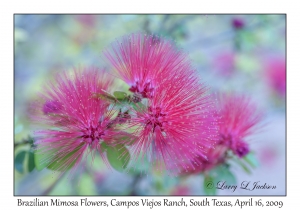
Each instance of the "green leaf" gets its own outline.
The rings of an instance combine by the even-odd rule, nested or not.
[[[35,166],[38,171],[40,171],[46,167],[47,167],[48,163],[45,160],[45,158],[47,154],[40,152],[42,151],[36,150],[34,153],[34,160]]]
[[[245,164],[241,165],[243,169],[246,173],[251,174],[251,170],[245,165],[243,165]]]
[[[232,185],[236,185],[237,183],[237,181],[234,175],[230,170],[226,170],[223,175],[224,176],[224,180],[225,180],[227,184]]]
[[[81,147],[80,145],[78,148],[67,154],[59,158],[54,158],[54,159],[51,163],[51,164],[47,166],[48,169],[58,171],[66,171],[72,168],[75,164],[77,160],[75,159],[78,158],[78,154],[76,154]]]
[[[34,141],[33,137],[29,136],[28,139],[28,141],[31,147],[33,147],[34,143]]]
[[[230,167],[224,165],[220,165],[211,171],[210,174],[210,175],[215,178],[213,179],[217,182],[222,181],[226,181],[227,184],[231,185],[235,185],[237,182],[235,177],[230,170]]]
[[[100,146],[100,148],[102,152],[106,152],[108,147],[108,145],[104,142],[102,142]]]
[[[28,170],[29,172],[33,171],[34,167],[35,169],[34,153],[32,152],[28,152]]]
[[[21,173],[25,172],[24,171],[24,167],[23,165],[25,158],[26,151],[22,151],[16,155],[15,160],[15,166],[16,170],[20,172]]]
[[[113,103],[117,102],[117,99],[112,95],[106,92],[101,92],[103,93],[94,93],[92,94],[92,98],[97,98],[108,102]]]
[[[34,160],[36,168],[36,169],[40,171],[46,167],[51,170],[60,171],[66,171],[72,168],[76,162],[76,157],[77,159],[79,155],[73,155],[80,149],[83,144],[82,144],[78,146],[78,148],[60,157],[56,156],[53,156],[53,154],[57,153],[57,150],[53,150],[45,152],[42,152],[38,150],[35,151],[34,156]]]
[[[232,160],[234,161],[241,166],[244,171],[249,174],[251,174],[251,169],[250,171],[249,166],[242,161],[243,159],[238,158],[240,157],[232,156]]]
[[[259,166],[259,162],[256,158],[254,154],[254,153],[251,152],[247,154],[244,158],[244,159],[248,164],[254,168],[258,167]]]
[[[127,148],[123,145],[121,145],[121,144],[114,147],[106,145],[104,142],[101,145],[102,148],[106,148],[107,158],[109,162],[113,168],[119,171],[123,171],[127,166],[129,162],[130,158],[130,154]]]
[[[112,94],[119,100],[124,100],[127,96],[128,95],[124,92],[120,91],[116,91]]]
[[[213,179],[214,178],[208,175],[206,175],[204,179],[203,188],[204,186],[204,191],[206,195],[216,195],[215,180]]]

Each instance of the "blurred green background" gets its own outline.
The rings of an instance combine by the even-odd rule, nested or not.
[[[166,37],[174,40],[180,49],[188,53],[204,82],[209,87],[212,93],[223,92],[237,92],[250,96],[266,114],[263,130],[249,140],[251,149],[255,152],[260,164],[250,175],[238,168],[233,168],[237,183],[247,180],[276,185],[276,190],[258,190],[254,191],[238,190],[234,192],[230,190],[218,190],[217,195],[284,195],[286,186],[286,147],[285,105],[286,69],[285,65],[286,31],[286,15],[208,15],[200,14],[198,15],[14,15],[14,34],[15,38],[14,63],[14,123],[15,157],[23,151],[28,151],[31,146],[21,143],[30,139],[35,128],[28,119],[27,115],[29,103],[35,98],[44,85],[55,72],[80,66],[89,66],[106,67],[105,63],[101,58],[101,51],[118,37],[134,32],[151,33]],[[38,171],[29,166],[31,156],[27,153],[23,153],[25,162],[15,164],[15,195],[203,195],[203,176],[199,174],[182,177],[170,177],[150,171],[145,175],[139,176],[108,170],[98,156],[93,165],[89,164],[82,171],[71,178],[67,176],[60,177],[58,173],[48,170]]]

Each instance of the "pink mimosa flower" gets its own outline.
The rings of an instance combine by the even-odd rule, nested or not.
[[[258,111],[256,106],[250,100],[244,96],[232,95],[222,95],[220,103],[220,128],[219,132],[221,144],[229,148],[239,157],[243,157],[248,154],[250,150],[248,142],[247,143],[246,138],[253,134],[258,125],[262,119],[262,113]]]
[[[133,110],[133,114],[129,126],[134,129],[134,133],[137,137],[131,148],[132,156],[137,158],[145,155],[149,158],[151,163],[157,162],[161,171],[164,167],[170,172],[175,174],[184,171],[196,169],[200,162],[197,157],[207,158],[207,151],[214,146],[215,141],[217,138],[217,119],[212,117],[214,108],[212,99],[203,85],[199,84],[198,79],[190,70],[186,69],[185,76],[181,75],[179,79],[172,76],[167,80],[170,82],[157,86],[157,93],[149,100],[146,106]]]
[[[209,148],[213,147],[217,136],[217,120],[212,117],[214,110],[213,102],[206,89],[199,81],[200,80],[188,57],[182,51],[178,50],[172,42],[155,36],[138,33],[124,37],[121,41],[117,41],[112,45],[110,49],[104,51],[104,54],[115,68],[120,78],[130,85],[130,91],[139,96],[145,99],[146,105],[136,104],[138,108],[130,110],[132,115],[128,125],[136,137],[132,142],[131,149],[133,161],[144,160],[145,156],[160,170],[165,168],[172,173],[179,173],[183,170],[195,169],[199,162],[196,157],[201,157],[206,158],[206,154]]]
[[[126,36],[112,44],[110,48],[104,51],[105,56],[115,68],[118,75],[123,80],[130,86],[129,90],[142,98],[152,98],[154,94],[156,87],[164,81],[164,80],[170,73],[175,72],[185,67],[189,63],[185,62],[186,56],[181,51],[177,50],[175,46],[172,42],[153,35],[146,35],[139,33]]]
[[[225,95],[225,94],[220,97],[217,116],[216,114],[215,118],[219,119],[218,137],[218,141],[214,147],[209,149],[206,158],[201,157],[197,157],[197,160],[199,163],[195,170],[191,170],[183,171],[182,175],[188,174],[199,173],[203,172],[208,171],[221,164],[225,163],[228,157],[227,152],[231,150],[234,154],[241,158],[248,154],[250,151],[249,145],[246,139],[253,134],[257,130],[258,126],[262,119],[262,113],[258,111],[256,106],[247,98],[245,96],[233,95]]]
[[[108,90],[112,84],[112,79],[106,75],[103,75],[98,69],[90,68],[72,71],[73,75],[69,75],[65,72],[58,74],[55,79],[56,80],[46,87],[40,98],[39,102],[35,104],[35,112],[33,118],[35,122],[45,128],[36,132],[37,143],[37,151],[44,156],[41,164],[49,165],[61,162],[56,168],[61,171],[65,171],[71,166],[77,167],[84,157],[90,153],[95,154],[96,151],[102,154],[100,148],[100,143],[105,142],[111,142],[116,136],[124,134],[114,129],[112,125],[113,119],[113,111],[109,110],[109,105],[104,101],[97,98],[93,97],[93,93],[100,93],[104,90]]]

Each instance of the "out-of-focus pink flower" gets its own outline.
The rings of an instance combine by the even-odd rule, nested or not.
[[[60,112],[62,107],[60,103],[55,101],[46,101],[44,105],[43,106],[43,110],[44,114],[54,113],[58,113]]]
[[[284,97],[285,97],[286,91],[286,64],[285,59],[281,58],[278,59],[274,58],[275,59],[270,59],[266,62],[265,69],[265,75],[267,79],[267,81],[270,86],[279,96]]]
[[[250,100],[244,96],[230,94],[226,95],[222,95],[220,102],[220,128],[219,132],[221,144],[226,146],[232,150],[238,157],[243,157],[248,154],[250,150],[246,138],[255,132],[258,124],[262,118],[262,113],[258,111],[254,103],[250,102]]]
[[[270,147],[265,147],[261,149],[261,152],[260,150],[258,154],[260,159],[260,160],[264,166],[266,166],[271,167],[274,163],[275,165],[275,161],[278,155],[276,150],[274,148]]]
[[[35,105],[35,112],[32,119],[37,123],[45,128],[36,132],[36,142],[39,153],[44,154],[43,162],[49,165],[60,162],[58,170],[65,171],[72,165],[75,169],[84,157],[90,153],[99,152],[101,155],[100,142],[111,142],[117,135],[124,134],[116,130],[110,125],[113,120],[113,113],[109,108],[107,103],[97,98],[93,97],[93,93],[100,93],[104,90],[108,90],[112,84],[112,79],[106,75],[101,74],[100,70],[92,68],[87,68],[83,70],[74,70],[70,76],[65,72],[58,74],[53,82],[49,84],[41,95],[39,100]]]
[[[96,23],[96,20],[97,16],[95,15],[88,14],[86,15],[79,15],[75,16],[77,17],[76,19],[83,25],[89,27],[94,27]]]
[[[130,91],[144,98],[149,98],[153,97],[156,87],[161,84],[170,73],[175,76],[174,72],[186,68],[186,65],[190,65],[185,60],[187,59],[185,55],[175,47],[175,46],[172,42],[153,35],[148,35],[140,33],[138,33],[125,36],[112,44],[109,48],[104,51],[105,56],[114,67],[119,77],[127,83],[130,87]]]
[[[214,62],[213,65],[215,69],[220,75],[225,76],[230,76],[234,73],[235,67],[235,54],[232,52],[224,52],[218,55],[217,55],[213,62]]]
[[[104,181],[105,179],[105,174],[104,174],[101,172],[95,172],[93,177],[95,182],[96,183],[100,183]]]
[[[170,195],[181,196],[190,195],[190,191],[188,187],[186,186],[178,186],[172,190],[170,194]]]
[[[262,113],[258,111],[256,106],[247,98],[244,96],[229,94],[225,94],[220,97],[218,109],[218,112],[214,118],[218,119],[218,141],[214,147],[209,149],[207,153],[206,157],[196,157],[199,164],[195,169],[180,173],[183,175],[187,174],[200,173],[210,170],[217,166],[226,162],[227,158],[227,152],[231,150],[232,152],[240,158],[248,154],[250,150],[247,138],[253,134],[256,130],[262,118]]]
[[[242,29],[245,25],[245,24],[243,19],[239,18],[235,17],[237,18],[233,18],[232,21],[232,26],[236,29]]]

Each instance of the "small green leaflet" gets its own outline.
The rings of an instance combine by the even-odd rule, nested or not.
[[[112,94],[119,100],[123,100],[126,99],[127,95],[125,92],[120,91],[116,91]]]
[[[58,171],[66,171],[72,168],[76,162],[76,159],[74,158],[78,158],[78,154],[75,153],[81,148],[79,147],[78,149],[74,150],[71,152],[62,157],[58,158],[60,159],[57,158],[53,161],[52,161],[50,165],[47,166],[48,169]]]
[[[40,171],[45,168],[48,164],[45,160],[45,158],[47,154],[40,152],[42,151],[36,150],[34,153],[34,162],[37,170]]]
[[[81,144],[74,150],[66,154],[59,157],[58,156],[56,157],[50,154],[54,154],[58,152],[56,150],[52,150],[47,152],[42,152],[38,150],[34,152],[34,160],[37,170],[41,170],[45,168],[46,167],[51,170],[60,171],[66,171],[72,168],[75,164],[79,156],[77,153],[83,144]]]
[[[28,172],[31,172],[35,168],[34,153],[30,151],[20,151],[15,158],[15,167],[18,172],[22,173],[26,170],[25,169],[24,165],[26,164]]]
[[[209,172],[210,176],[212,176],[216,182],[224,181],[229,185],[236,185],[236,179],[235,177],[230,170],[230,167],[225,165],[221,165],[213,169]]]
[[[241,166],[246,173],[251,174],[251,171],[247,165],[242,161],[238,158],[233,159]]]
[[[28,170],[29,172],[33,171],[34,167],[35,169],[34,153],[30,151],[29,153],[28,151]]]
[[[117,145],[113,147],[112,146],[108,146],[104,141],[101,145],[101,149],[103,152],[106,151],[107,157],[108,160],[111,166],[118,171],[123,171],[127,166],[130,160],[130,154],[128,150],[124,145],[120,144]]]
[[[203,185],[204,191],[206,195],[216,195],[215,180],[212,176],[207,175],[204,177],[204,181]]]
[[[249,153],[243,158],[251,167],[255,168],[259,166],[259,162],[255,156],[254,153],[251,152]]]
[[[15,158],[15,167],[18,172],[22,173],[24,172],[24,168],[23,163],[25,159],[26,151],[22,151],[18,153]]]
[[[92,94],[92,98],[97,98],[108,102],[113,103],[117,102],[117,99],[112,95],[106,91],[104,90],[102,90],[102,93],[94,93]]]

